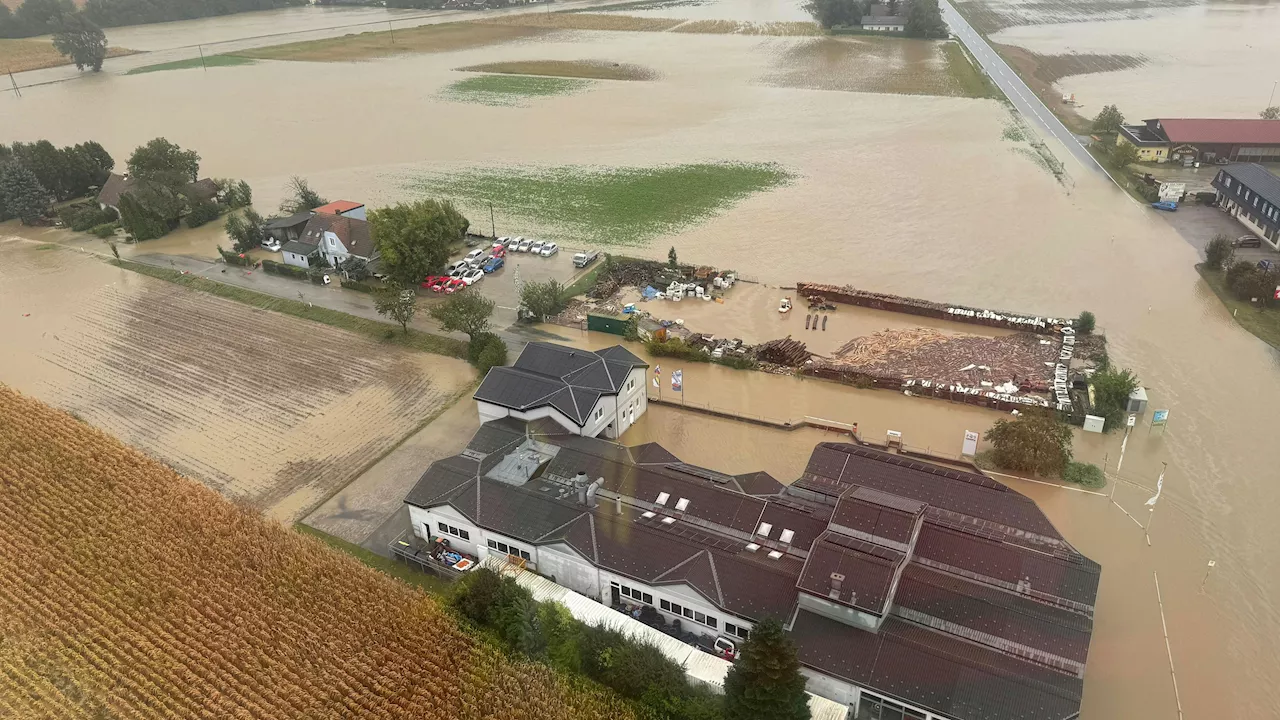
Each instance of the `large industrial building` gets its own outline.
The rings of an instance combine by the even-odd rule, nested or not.
[[[1072,548],[1031,500],[988,477],[858,443],[822,443],[815,448],[803,474],[787,487],[764,472],[730,475],[684,463],[656,443],[628,447],[582,434],[550,418],[528,421],[507,417],[483,424],[463,453],[432,464],[406,498],[414,534],[424,540],[445,537],[454,549],[480,558],[496,554],[606,605],[649,605],[666,618],[713,635],[748,639],[753,625],[769,615],[781,618],[797,645],[810,692],[844,704],[857,720],[1065,720],[1078,717],[1101,567]]]

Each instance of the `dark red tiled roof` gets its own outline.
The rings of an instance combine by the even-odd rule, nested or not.
[[[1268,145],[1280,143],[1280,120],[1250,119],[1196,119],[1177,118],[1158,120],[1160,127],[1172,143],[1230,144]]]

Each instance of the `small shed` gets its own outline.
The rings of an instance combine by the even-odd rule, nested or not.
[[[628,319],[621,315],[604,315],[588,314],[587,319],[587,329],[590,331],[604,332],[624,337],[627,335],[628,323]]]

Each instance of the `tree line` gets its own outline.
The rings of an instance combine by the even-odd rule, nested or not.
[[[63,201],[86,195],[104,183],[115,165],[113,158],[99,143],[93,141],[58,148],[45,139],[32,143],[15,142],[7,146],[0,143],[0,220],[18,218],[25,224],[35,224],[47,215],[54,201]]]
[[[818,24],[825,29],[842,28],[860,28],[863,17],[874,14],[872,10],[880,10],[884,16],[905,16],[904,36],[918,38],[942,39],[949,37],[949,30],[942,18],[937,0],[890,0],[881,4],[873,0],[810,0],[803,8],[810,13]]]
[[[56,33],[68,17],[77,16],[99,27],[114,27],[200,18],[307,4],[306,0],[88,0],[82,11],[77,11],[70,0],[26,0],[14,12],[0,4],[0,38],[17,38]]]

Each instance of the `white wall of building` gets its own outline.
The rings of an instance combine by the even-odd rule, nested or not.
[[[629,374],[619,394],[602,396],[588,414],[586,426],[581,427],[559,410],[549,405],[539,406],[527,411],[515,410],[477,399],[478,416],[481,423],[508,417],[529,421],[550,417],[571,433],[593,437],[603,436],[614,440],[647,411],[647,395],[644,390],[646,368],[635,368]]]
[[[449,539],[450,546],[463,553],[479,557],[479,550],[486,547],[481,531],[467,518],[450,506],[444,505],[427,510],[413,506],[409,506],[411,525],[416,536],[428,541],[437,535]],[[441,532],[438,526],[442,522],[449,527],[465,532],[468,537],[465,539],[448,531]]]
[[[286,251],[282,253],[284,264],[304,268],[309,268],[309,262],[306,256],[291,252]]]
[[[555,578],[556,583],[569,588],[585,596],[597,599],[601,597],[599,571],[595,566],[588,562],[566,544],[557,544],[538,547],[536,555],[541,574]]]
[[[335,265],[339,263],[349,256],[349,252],[345,246],[335,233],[325,230],[320,245],[320,249],[324,257],[331,265]]]

